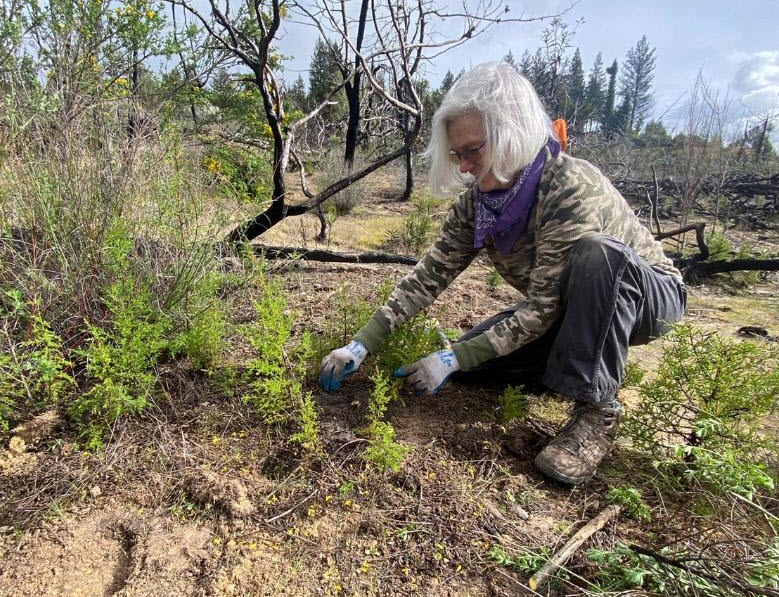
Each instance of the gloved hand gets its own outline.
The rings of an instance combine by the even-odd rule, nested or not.
[[[449,376],[460,369],[455,353],[450,349],[443,349],[430,354],[410,365],[403,365],[394,372],[396,377],[408,377],[407,381],[417,394],[427,394],[434,395],[438,393],[445,384]]]
[[[341,383],[346,376],[353,373],[357,370],[368,353],[367,348],[361,343],[357,341],[352,341],[347,345],[331,352],[322,361],[319,380],[322,387],[325,391],[337,391],[340,387]]]

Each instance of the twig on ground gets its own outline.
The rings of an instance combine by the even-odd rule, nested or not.
[[[601,529],[611,520],[617,517],[623,508],[619,505],[613,505],[606,508],[593,519],[572,536],[566,544],[548,560],[544,566],[529,579],[529,587],[534,591],[543,587],[554,574],[579,548],[588,538]]]

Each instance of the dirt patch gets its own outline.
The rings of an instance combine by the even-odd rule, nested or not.
[[[169,520],[139,517],[122,508],[114,507],[46,523],[42,528],[18,537],[3,537],[0,547],[3,555],[3,567],[0,573],[0,594],[23,596],[107,596],[111,595],[134,596],[194,595],[203,578],[204,571],[217,554],[210,545],[211,533],[197,524],[177,525]]]

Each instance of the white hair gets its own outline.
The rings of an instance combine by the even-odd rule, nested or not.
[[[450,149],[446,125],[464,113],[475,113],[481,117],[486,136],[486,145],[490,159],[484,172],[491,171],[499,182],[505,183],[513,179],[517,172],[534,160],[538,153],[550,138],[556,138],[552,123],[532,85],[508,63],[488,62],[479,65],[461,76],[446,94],[440,106],[433,116],[431,136],[425,155],[430,158],[430,189],[433,194],[445,194],[468,183],[474,177],[459,172],[459,167],[451,161],[448,153]]]

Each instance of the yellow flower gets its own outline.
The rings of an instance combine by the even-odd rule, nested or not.
[[[147,19],[151,20],[156,14],[156,12],[150,9],[146,11],[146,15]]]
[[[124,77],[120,77],[116,79],[116,84],[120,86],[127,86],[129,83],[128,79]]]

